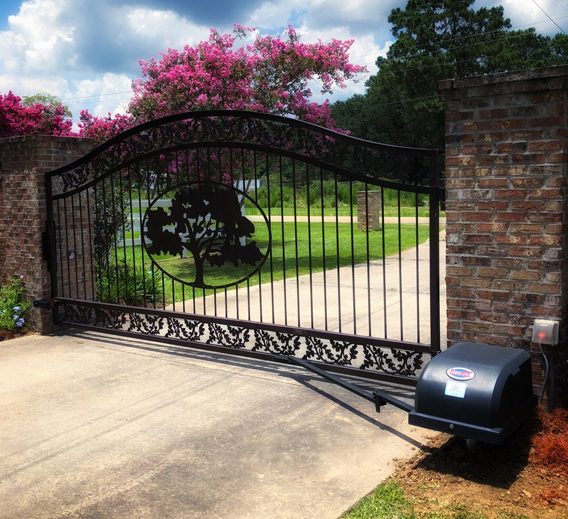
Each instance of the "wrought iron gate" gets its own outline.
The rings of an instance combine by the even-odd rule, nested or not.
[[[47,174],[49,256],[55,321],[80,328],[268,359],[280,354],[301,357],[330,370],[413,385],[426,356],[435,355],[440,349],[438,156],[435,150],[401,148],[365,141],[289,118],[241,111],[202,111],[175,115],[138,126],[106,142],[81,160]]]

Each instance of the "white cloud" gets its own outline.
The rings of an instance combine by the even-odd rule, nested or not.
[[[0,77],[0,93],[6,93],[11,90],[20,97],[32,95],[42,92],[57,96],[62,97],[68,94],[68,85],[66,80],[62,77],[55,76],[47,77],[25,77],[8,74],[2,74]],[[17,84],[17,88],[13,87]]]
[[[500,5],[504,6],[504,14],[506,18],[510,18],[513,28],[525,29],[530,27],[534,27],[538,33],[551,36],[559,32],[558,25],[568,32],[568,4],[563,0],[536,0],[536,3],[531,0],[479,0],[475,4],[477,8],[482,7],[494,7]],[[556,21],[557,27],[547,16]]]
[[[133,11],[130,7],[123,7],[124,17],[128,22],[128,33],[130,38],[154,41],[158,47],[155,51],[167,52],[167,48],[180,48],[186,45],[192,46],[209,37],[210,28],[195,24],[172,11],[166,11],[136,7]]]
[[[118,74],[107,73],[103,77],[92,80],[88,79],[74,82],[74,91],[71,97],[67,100],[64,99],[65,104],[69,105],[74,114],[79,115],[81,109],[88,109],[91,114],[98,116],[106,116],[109,112],[113,115],[126,112],[127,105],[131,95],[131,89],[132,79],[123,74]],[[76,106],[75,110],[72,108]]]
[[[0,92],[12,91],[21,96],[44,92],[59,96],[70,106],[76,118],[83,107],[98,115],[123,111],[130,98],[131,79],[140,75],[139,60],[146,60],[172,48],[181,49],[185,44],[192,45],[208,38],[210,28],[174,11],[175,2],[167,3],[169,10],[160,8],[159,2],[114,0],[24,0],[17,15],[9,16],[7,30],[0,32]],[[355,39],[350,51],[350,62],[368,66],[370,76],[376,72],[375,61],[377,56],[386,54],[392,38],[387,16],[394,7],[405,7],[405,0],[259,0],[254,8],[248,2],[239,22],[246,26],[257,26],[262,32],[275,36],[285,28],[288,22],[293,24],[304,42]],[[559,30],[532,0],[476,0],[474,8],[502,5],[513,26],[524,28],[533,25],[540,33],[553,34]],[[538,4],[568,32],[568,6],[565,0],[537,0]],[[337,89],[330,100],[342,99],[365,91],[364,80],[358,83],[349,82],[346,90]],[[327,96],[319,95],[319,85],[312,85],[315,101],[322,102]],[[208,5],[200,4],[201,20]],[[196,10],[189,3],[185,9],[186,14]],[[216,27],[223,32],[230,32],[233,27]],[[249,43],[241,40],[238,45]]]
[[[61,14],[69,8],[67,0],[30,0],[23,3],[18,14],[9,17],[9,24],[10,30],[0,32],[0,59],[3,63],[3,72],[14,73],[51,73],[55,70],[63,68],[75,68],[76,56],[73,46],[73,35],[75,28],[61,21]]]

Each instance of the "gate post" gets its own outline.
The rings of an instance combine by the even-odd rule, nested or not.
[[[560,351],[565,350],[568,339],[568,197],[567,167],[568,149],[568,66],[560,66],[535,70],[442,81],[439,86],[446,110],[447,303],[448,337],[450,344],[462,340],[523,347],[532,351],[536,385],[543,386],[545,369],[538,347],[530,340],[535,317],[560,320]]]
[[[72,137],[40,136],[26,136],[0,139],[0,284],[11,278],[23,276],[23,280],[26,286],[26,297],[28,301],[50,298],[51,294],[51,284],[48,266],[42,246],[42,235],[46,230],[46,200],[45,173],[79,159],[94,148],[94,140]],[[47,334],[53,330],[51,313],[32,308],[27,329]]]

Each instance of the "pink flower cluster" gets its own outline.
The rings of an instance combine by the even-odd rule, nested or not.
[[[322,104],[310,101],[312,94],[307,82],[314,80],[320,83],[322,93],[331,93],[334,87],[345,88],[345,82],[365,71],[364,67],[349,63],[349,50],[353,42],[334,40],[329,43],[302,44],[295,30],[289,26],[283,39],[257,36],[253,44],[234,48],[236,38],[247,36],[255,30],[236,25],[234,36],[211,30],[209,39],[193,47],[185,46],[183,50],[170,49],[158,60],[140,61],[143,77],[133,83],[134,95],[128,109],[130,115],[101,118],[94,117],[85,111],[81,113],[81,134],[101,140],[109,138],[130,126],[171,114],[193,110],[218,109],[243,109],[291,116],[336,130],[335,121],[331,118],[329,101]]]
[[[30,106],[23,105],[20,97],[15,95],[11,91],[5,95],[0,94],[0,138],[24,135],[39,135],[76,136],[78,135],[72,131],[72,121],[65,118],[65,108],[63,105],[55,106],[46,106],[42,104],[34,104]]]

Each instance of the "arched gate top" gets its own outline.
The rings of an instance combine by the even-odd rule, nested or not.
[[[437,161],[437,150],[396,146],[368,141],[299,120],[271,114],[238,110],[210,110],[180,113],[144,123],[128,130],[105,142],[79,160],[48,173],[48,178],[61,177],[66,191],[79,188],[103,175],[110,170],[115,170],[141,156],[157,153],[162,150],[197,148],[207,146],[221,148],[234,148],[239,146],[250,149],[263,149],[267,151],[282,151],[313,164],[342,169],[362,178],[389,180],[414,185],[431,185],[437,175],[432,173],[432,163]]]

